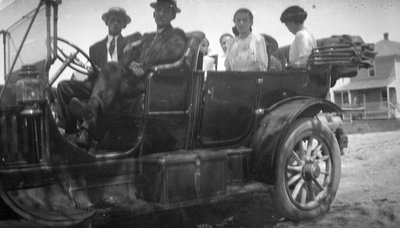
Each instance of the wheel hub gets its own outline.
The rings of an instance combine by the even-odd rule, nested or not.
[[[320,168],[317,164],[311,163],[306,163],[303,169],[302,175],[305,180],[310,180],[314,178],[315,179],[319,177],[320,173],[321,173]]]

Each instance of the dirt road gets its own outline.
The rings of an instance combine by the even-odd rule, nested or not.
[[[110,220],[100,220],[90,227],[197,227],[201,228],[220,227],[309,227],[386,227],[400,227],[400,131],[349,135],[349,147],[342,159],[342,175],[338,193],[329,213],[313,221],[295,223],[282,219],[273,209],[270,192],[258,193],[234,200],[221,202],[211,205],[195,207],[184,210],[176,210],[161,214],[133,218],[121,214]],[[35,227],[24,221],[10,220],[0,222],[0,227]]]

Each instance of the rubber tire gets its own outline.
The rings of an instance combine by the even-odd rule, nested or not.
[[[17,219],[21,217],[9,207],[8,207],[4,201],[0,198],[0,220],[15,219]]]
[[[294,221],[299,221],[318,217],[328,211],[332,202],[333,201],[339,186],[341,169],[340,150],[334,134],[328,126],[315,118],[304,118],[296,121],[287,133],[280,151],[276,166],[275,178],[275,189],[273,195],[275,205],[277,208],[279,213],[287,219]],[[290,152],[297,142],[305,136],[310,134],[314,137],[318,137],[319,140],[323,140],[327,146],[329,155],[331,159],[331,164],[332,170],[331,172],[332,178],[327,188],[327,194],[325,198],[319,202],[319,204],[314,208],[307,210],[297,207],[291,200],[286,190],[285,165],[287,159]]]

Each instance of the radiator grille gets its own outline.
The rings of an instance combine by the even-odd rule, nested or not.
[[[19,110],[9,110],[7,111],[1,111],[0,117],[1,133],[1,149],[0,153],[1,161],[1,165],[4,166],[24,164],[35,163],[40,162],[42,158],[43,144],[43,134],[44,130],[43,119],[43,115],[29,116],[21,116]]]

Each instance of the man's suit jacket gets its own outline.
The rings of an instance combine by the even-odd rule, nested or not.
[[[145,72],[152,66],[160,64],[173,62],[177,60],[183,56],[185,50],[186,42],[186,36],[183,30],[177,28],[173,28],[171,25],[164,28],[160,35],[155,32],[144,34],[142,39],[141,46],[139,61],[142,65]]]
[[[103,68],[108,61],[107,60],[108,53],[107,46],[107,36],[106,38],[92,45],[89,49],[89,55],[91,59],[98,67]],[[125,45],[125,38],[120,35],[117,40],[117,47],[118,59],[120,60],[122,57],[123,48]]]
[[[91,60],[92,60],[94,64],[101,69],[106,65],[108,61],[108,57],[107,42],[108,37],[107,37],[102,40],[92,45],[89,49],[89,56]],[[122,62],[123,56],[123,50],[125,46],[128,42],[132,42],[136,40],[140,40],[143,36],[139,33],[134,33],[125,37],[124,38],[121,34],[117,40],[117,48],[118,60]],[[98,73],[94,72],[89,79],[90,80],[93,86],[97,78]]]
[[[173,28],[172,25],[165,27],[161,33],[157,35],[157,32],[148,33],[144,34],[140,42],[136,42],[124,55],[124,59],[122,63],[129,73],[129,64],[134,61],[142,64],[142,68],[146,74],[149,68],[155,65],[174,62],[183,56],[186,46],[187,39],[184,31],[178,28]],[[139,77],[125,77],[125,79],[121,82],[122,86],[120,86],[122,94],[131,94],[129,93],[137,94],[136,90],[144,92],[145,87],[143,78]]]
[[[89,52],[89,56],[92,61],[96,66],[94,66],[94,71],[93,73],[89,75],[89,80],[93,86],[97,78],[98,73],[97,71],[97,67],[101,69],[107,64],[108,60],[108,56],[107,43],[108,39],[107,37],[102,40],[97,42],[91,46],[90,45]],[[122,58],[123,50],[124,45],[125,47],[125,42],[124,38],[120,35],[117,40],[117,48],[118,58],[119,60]]]

